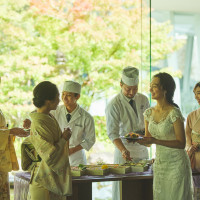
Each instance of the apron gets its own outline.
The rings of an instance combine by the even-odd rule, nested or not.
[[[146,147],[138,144],[139,143],[132,144],[134,143],[130,143],[124,142],[124,144],[128,151],[130,151],[130,155],[131,157],[133,162],[138,162],[140,160],[144,159],[148,159],[148,151]],[[122,188],[121,181],[114,181],[112,184],[112,200],[121,200],[122,198]],[[118,164],[122,164],[126,162],[123,158],[121,152],[117,149],[119,148],[115,148],[114,153],[114,163]]]
[[[130,153],[130,157],[131,157],[133,162],[137,162],[143,159],[148,159],[148,152],[147,147],[141,145],[137,143],[133,144],[134,143],[129,143],[125,142],[123,143],[124,145]],[[114,163],[117,164],[122,164],[126,162],[123,158],[121,152],[117,149],[119,148],[115,148],[114,153]]]
[[[85,152],[84,148],[83,150],[82,148],[81,150],[76,152],[69,156],[70,167],[71,166],[79,166],[77,165],[82,164],[86,165],[87,163]]]

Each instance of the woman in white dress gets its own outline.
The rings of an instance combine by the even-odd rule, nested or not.
[[[144,114],[145,120],[145,138],[138,143],[145,145],[156,144],[156,156],[153,168],[154,173],[153,186],[153,196],[154,200],[193,200],[192,176],[190,164],[189,159],[185,150],[184,150],[186,142],[185,136],[184,125],[184,119],[177,105],[173,102],[173,98],[175,89],[175,83],[171,75],[164,73],[157,73],[153,78],[150,87],[150,91],[153,99],[157,101],[156,105],[146,110]]]

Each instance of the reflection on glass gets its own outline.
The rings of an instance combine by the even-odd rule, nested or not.
[[[200,6],[199,2],[194,6],[188,6],[187,1],[183,1],[181,6],[176,5],[175,2],[169,1],[164,1],[163,0],[161,4],[158,0],[152,0],[152,18],[161,24],[165,24],[169,28],[162,27],[166,30],[164,36],[166,41],[167,39],[169,44],[170,45],[161,47],[163,56],[160,59],[156,60],[154,56],[155,45],[153,37],[158,33],[152,27],[152,73],[157,70],[161,70],[163,71],[170,72],[175,78],[177,87],[175,95],[175,102],[180,106],[181,110],[185,117],[193,110],[198,106],[194,100],[193,91],[194,84],[199,81],[200,73],[200,59],[197,57],[200,53],[200,14],[196,14],[196,7]]]

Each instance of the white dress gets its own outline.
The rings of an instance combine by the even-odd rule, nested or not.
[[[192,184],[192,175],[189,158],[188,157],[185,150],[181,149],[171,148],[159,145],[156,145],[156,156],[153,168],[154,173],[153,186],[153,192],[154,200],[192,200],[193,191]],[[178,119],[184,120],[183,116],[178,108],[174,107],[167,116],[166,118],[157,123],[153,119],[152,112],[152,108],[147,109],[144,114],[145,120],[149,122],[148,129],[152,136],[153,137],[160,140],[174,140],[176,139],[174,130],[173,123]]]

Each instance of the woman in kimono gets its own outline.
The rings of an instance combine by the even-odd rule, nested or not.
[[[59,102],[59,92],[55,84],[48,81],[45,81],[38,84],[35,88],[33,92],[33,103],[36,107],[37,111],[30,114],[32,120],[31,127],[31,134],[29,140],[35,148],[35,152],[34,153],[35,157],[39,158],[35,165],[31,171],[31,179],[29,188],[30,192],[31,200],[42,200],[57,199],[55,200],[66,199],[66,195],[71,195],[72,191],[72,184],[70,171],[70,167],[68,155],[68,141],[71,135],[71,130],[68,128],[62,133],[57,121],[50,113],[51,110],[55,110]]]
[[[200,108],[190,113],[187,118],[186,129],[186,147],[188,154],[190,158],[192,170],[194,170],[200,172]],[[195,193],[194,198],[196,199],[200,199],[200,176],[194,176],[193,178]],[[198,82],[195,86],[193,91],[195,95],[195,99],[196,99],[199,105],[200,105],[200,82]]]
[[[79,100],[81,93],[81,85],[77,82],[69,80],[64,82],[62,93],[62,97],[63,105],[59,105],[56,110],[51,110],[50,113],[55,117],[59,124],[62,131],[67,127],[69,127],[74,131],[69,141],[69,160],[71,166],[77,166],[81,164],[87,165],[86,155],[85,151],[89,151],[94,144],[96,139],[95,134],[94,118],[85,110],[79,105],[77,101]],[[24,119],[24,128],[30,128],[31,122],[29,119]]]
[[[188,156],[185,150],[184,151],[186,142],[185,139],[184,122],[183,124],[184,119],[178,106],[173,102],[173,98],[175,89],[175,82],[172,77],[172,76],[166,73],[159,73],[154,76],[150,85],[150,90],[152,97],[158,103],[153,107],[147,109],[144,114],[145,122],[145,138],[137,143],[144,144],[156,144],[156,156],[155,161],[153,165],[154,176],[153,181],[153,196],[154,200],[192,200],[193,198],[192,176],[190,164]]]
[[[28,136],[28,132],[27,132],[20,128],[16,128],[8,129],[7,130],[6,121],[3,114],[1,110],[0,111],[0,200],[9,200],[10,198],[8,172],[12,171],[13,170],[18,170],[19,168],[17,159],[13,143],[13,136],[20,136],[18,137]]]

